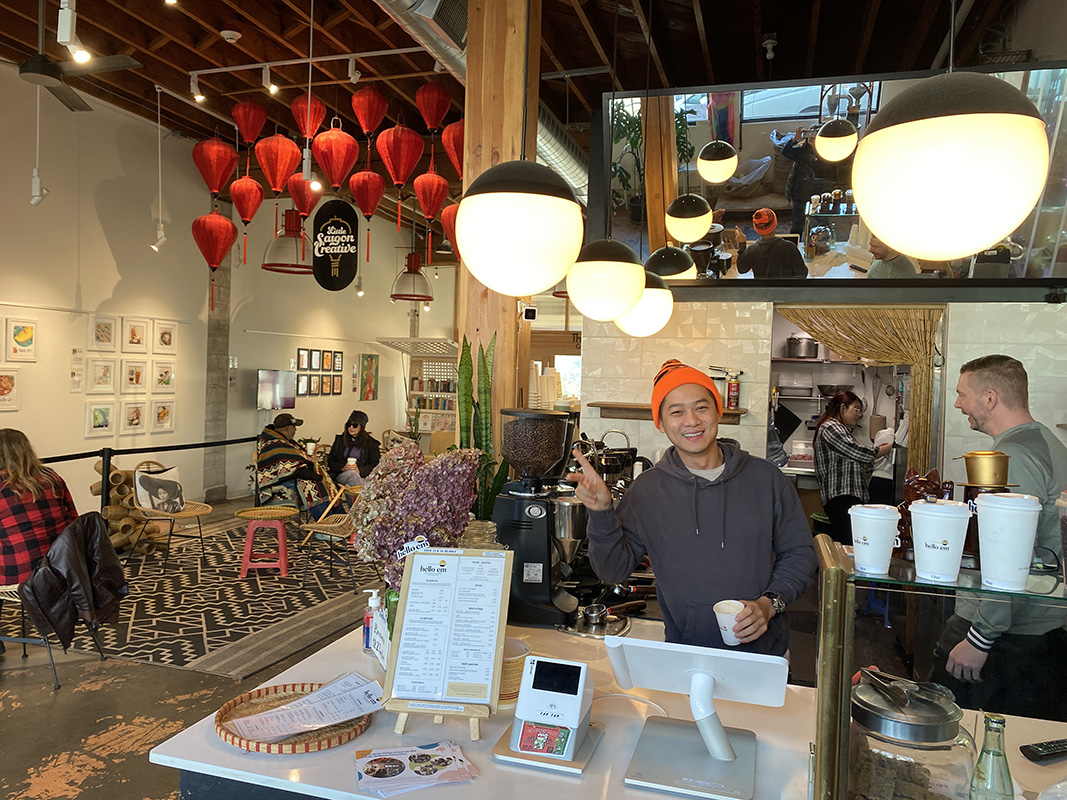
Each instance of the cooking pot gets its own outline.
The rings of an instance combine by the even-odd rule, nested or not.
[[[787,339],[787,357],[794,358],[815,358],[818,354],[818,342],[811,337],[804,334],[795,333]]]

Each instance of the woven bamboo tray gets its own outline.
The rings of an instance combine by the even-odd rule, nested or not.
[[[245,751],[276,754],[300,754],[316,752],[347,743],[362,734],[370,724],[370,715],[365,715],[357,718],[274,742],[263,742],[240,737],[224,727],[223,722],[276,708],[321,688],[321,683],[298,683],[263,687],[243,694],[227,702],[215,715],[215,731],[222,740]]]

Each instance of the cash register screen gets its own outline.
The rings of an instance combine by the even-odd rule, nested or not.
[[[532,687],[534,689],[569,695],[577,695],[581,673],[580,667],[572,664],[564,664],[547,660],[538,660],[533,678]]]

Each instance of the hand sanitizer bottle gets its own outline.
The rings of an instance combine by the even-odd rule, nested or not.
[[[362,647],[364,652],[371,655],[373,652],[371,645],[372,628],[376,610],[381,606],[381,599],[379,595],[379,589],[371,589],[363,592],[371,595],[368,601],[368,605],[363,614],[363,640]]]

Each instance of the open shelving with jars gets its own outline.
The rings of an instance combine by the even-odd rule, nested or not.
[[[378,338],[378,342],[401,352],[409,357],[406,412],[409,425],[418,413],[418,429],[421,434],[436,431],[455,431],[457,418],[458,344],[450,339],[438,338]]]

